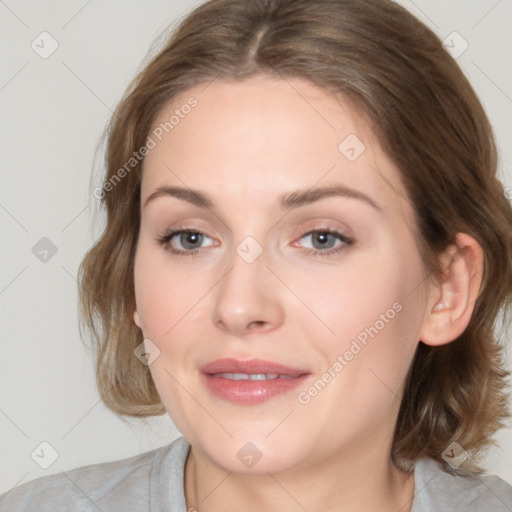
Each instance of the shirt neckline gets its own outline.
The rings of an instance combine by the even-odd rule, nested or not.
[[[192,445],[181,435],[171,443],[160,450],[152,467],[149,486],[149,512],[159,512],[163,510],[174,510],[178,512],[187,512],[185,499],[184,478],[186,461]],[[416,460],[411,470],[414,480],[414,492],[411,504],[410,512],[421,512],[420,502],[417,497],[421,491],[418,487],[419,482],[417,476],[421,475],[427,469],[434,470],[435,461],[426,458]]]

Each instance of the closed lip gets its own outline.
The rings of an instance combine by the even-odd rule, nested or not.
[[[220,373],[234,373],[257,374],[275,374],[291,376],[295,377],[309,373],[307,370],[289,367],[272,361],[258,359],[244,360],[240,360],[232,358],[225,358],[212,361],[200,368],[200,372],[212,375]]]

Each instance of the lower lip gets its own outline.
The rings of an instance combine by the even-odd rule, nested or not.
[[[252,405],[264,402],[274,397],[290,391],[301,385],[308,376],[308,373],[295,378],[280,378],[265,380],[237,380],[237,381],[208,374],[201,374],[209,390],[215,395],[223,399],[242,405]]]

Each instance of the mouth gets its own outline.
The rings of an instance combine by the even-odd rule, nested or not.
[[[294,375],[272,374],[265,374],[261,373],[257,374],[237,373],[222,373],[211,374],[214,376],[236,381],[248,380],[259,381],[279,379],[292,379],[300,376],[300,374]]]
[[[226,358],[213,361],[201,367],[200,372],[211,375],[218,374],[243,375],[264,375],[270,378],[287,377],[292,377],[306,373],[310,373],[306,370],[289,367],[276,362],[258,359],[242,360],[231,358]]]
[[[300,385],[311,373],[306,370],[285,366],[274,362],[255,359],[246,361],[234,359],[220,359],[207,364],[200,369],[202,381],[211,393],[224,400],[241,405],[253,405],[261,403],[279,395],[283,395]]]

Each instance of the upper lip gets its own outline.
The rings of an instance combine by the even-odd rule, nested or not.
[[[206,374],[229,373],[262,374],[275,374],[295,376],[308,373],[304,370],[285,366],[276,362],[258,359],[245,360],[241,360],[230,358],[226,358],[212,361],[200,368],[201,372]]]

